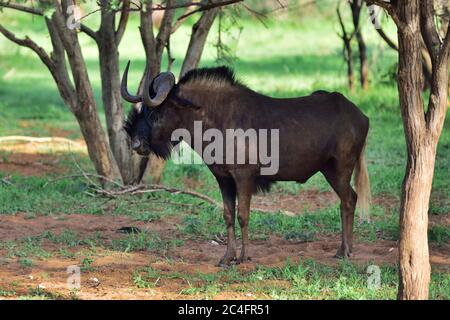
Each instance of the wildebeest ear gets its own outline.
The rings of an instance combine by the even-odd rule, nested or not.
[[[174,104],[176,107],[183,108],[187,108],[200,109],[200,106],[197,105],[186,99],[182,98],[175,94],[171,97],[171,100]]]

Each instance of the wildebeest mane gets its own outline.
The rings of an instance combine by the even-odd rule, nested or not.
[[[241,84],[236,78],[234,70],[227,66],[218,66],[220,67],[205,68],[201,68],[192,70],[186,73],[179,81],[179,85],[190,84],[195,84],[219,86],[227,85],[234,86]]]
[[[135,108],[132,108],[128,114],[128,115],[125,121],[124,120],[123,128],[127,133],[130,136],[132,132],[134,126],[139,115]]]

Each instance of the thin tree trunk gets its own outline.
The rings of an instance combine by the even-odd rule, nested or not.
[[[165,11],[158,34],[155,38],[154,33],[152,15],[152,1],[146,1],[145,8],[141,13],[141,23],[140,27],[141,37],[145,50],[147,61],[146,71],[153,77],[157,76],[161,71],[161,61],[164,49],[169,41],[173,27],[172,24],[174,16],[174,10],[169,10]],[[204,12],[201,17],[193,27],[193,29],[189,45],[182,68],[181,75],[192,69],[197,67],[210,30],[217,15],[219,8],[214,8]],[[166,164],[164,160],[151,154],[148,165],[141,164],[141,169],[146,168],[153,183],[159,183]],[[166,5],[169,7],[174,0],[169,0]],[[141,92],[143,80],[139,87]]]
[[[400,104],[404,126],[408,155],[406,172],[402,187],[402,194],[400,212],[399,277],[399,287],[398,298],[403,300],[420,299],[427,299],[429,294],[430,271],[428,240],[428,218],[429,204],[433,178],[437,145],[441,134],[447,109],[449,60],[450,52],[450,31],[448,31],[444,43],[440,43],[434,19],[431,0],[413,1],[399,0],[397,11],[398,19],[399,55],[399,86]],[[422,67],[424,46],[428,52],[433,68],[428,109],[425,113],[422,93],[423,78]]]
[[[198,67],[206,42],[209,32],[220,9],[216,8],[204,12],[199,20],[193,26],[190,40],[186,55],[185,56],[180,74],[180,78],[184,75],[189,71]]]
[[[346,29],[340,10],[339,3],[336,10],[339,22],[341,27],[342,33],[340,36],[343,42],[343,53],[344,59],[347,64],[347,76],[348,86],[351,91],[355,90],[354,89],[354,76],[353,55],[351,43],[354,34],[349,34]]]
[[[77,102],[70,105],[73,112],[79,124],[83,136],[87,145],[88,153],[99,175],[104,176],[109,179],[113,179],[117,177],[118,171],[116,163],[110,149],[99,118],[92,89],[76,31],[67,28],[65,24],[66,19],[63,13],[67,11],[67,6],[73,3],[67,0],[62,0],[62,6],[56,0],[55,4],[56,10],[52,18],[53,32],[57,32],[59,38],[66,52],[71,69],[75,85],[75,93]]]
[[[366,45],[362,34],[360,30],[359,29],[356,33],[356,39],[358,43],[359,52],[360,68],[360,80],[361,86],[364,90],[368,90],[369,88],[369,69],[368,62]]]
[[[97,34],[97,41],[99,52],[100,69],[102,84],[102,99],[104,107],[110,147],[118,166],[122,179],[124,185],[139,183],[141,174],[140,174],[142,158],[132,151],[127,134],[123,129],[124,117],[124,109],[121,98],[120,91],[119,57],[118,48],[120,40],[116,33],[115,24],[115,15],[117,14],[109,9],[110,4],[110,0],[102,0],[101,5],[101,23],[100,28]]]
[[[354,73],[353,54],[351,45],[351,41],[347,40],[344,40],[344,55],[346,55],[347,67],[347,72],[348,86],[351,91],[355,90],[354,89]]]
[[[361,30],[360,23],[361,10],[363,5],[363,1],[358,1],[354,0],[356,1],[350,2],[350,5],[352,13],[352,17],[355,33],[356,40],[358,44],[359,55],[360,67],[360,83],[363,90],[368,90],[369,86],[369,68],[368,63],[367,50],[363,35]]]
[[[434,153],[428,154],[431,150],[427,147],[425,122],[422,95],[422,85],[423,81],[422,64],[420,33],[419,9],[418,0],[413,0],[411,4],[406,4],[399,8],[399,18],[409,26],[398,30],[399,44],[399,61],[398,82],[401,108],[408,153],[407,168],[402,187],[400,214],[400,233],[399,256],[400,267],[399,274],[400,278],[398,299],[427,299],[428,295],[430,276],[430,269],[427,232],[428,222],[428,210],[434,164]]]

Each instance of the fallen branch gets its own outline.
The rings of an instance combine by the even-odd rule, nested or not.
[[[222,202],[216,200],[204,194],[191,190],[182,189],[156,184],[143,185],[143,184],[127,187],[117,182],[96,174],[92,174],[84,172],[80,165],[79,165],[74,158],[75,164],[82,174],[74,175],[70,175],[56,178],[48,181],[44,186],[44,187],[51,183],[65,179],[70,179],[84,177],[93,187],[95,192],[85,192],[90,196],[94,197],[99,195],[114,199],[124,196],[128,196],[148,194],[152,194],[160,192],[166,192],[174,195],[179,194],[187,195],[201,200],[218,208],[223,209],[223,205]],[[92,180],[91,177],[96,178],[103,179],[113,184],[118,189],[103,188]],[[251,207],[251,211],[256,211],[264,213],[273,213],[277,211],[264,208]],[[278,210],[282,213],[289,216],[295,215],[294,213],[283,210]],[[179,205],[189,205],[187,204],[176,204]]]
[[[102,188],[96,190],[97,193],[103,195],[111,197],[117,197],[127,195],[133,195],[154,193],[161,192],[167,192],[171,194],[182,194],[187,195],[198,198],[208,203],[218,207],[222,207],[222,203],[217,201],[210,197],[206,195],[190,190],[179,189],[156,184],[151,184],[149,185],[138,185],[122,189],[117,191],[111,190],[107,190]]]
[[[52,179],[48,181],[44,184],[44,188],[45,187],[49,184],[62,180],[77,178],[84,177],[84,178],[89,177],[97,178],[111,183],[117,186],[118,187],[123,187],[123,185],[122,185],[116,181],[113,180],[103,176],[96,174],[89,173],[83,172],[82,174],[78,174],[62,176]]]
[[[131,195],[148,194],[160,192],[167,192],[171,194],[182,194],[194,197],[203,200],[203,201],[221,209],[223,208],[223,203],[218,201],[204,194],[195,191],[175,188],[156,184],[151,184],[149,185],[139,185],[126,188],[116,191],[101,189],[96,190],[97,193],[106,196],[114,198],[127,195]],[[260,212],[265,213],[271,213],[275,212],[274,210],[266,209],[265,208],[251,207],[251,210]],[[284,210],[280,210],[280,212],[286,215],[291,216],[295,214]]]

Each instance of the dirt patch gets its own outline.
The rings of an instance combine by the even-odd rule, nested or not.
[[[444,227],[450,227],[450,212],[446,214],[436,215],[434,215],[430,216],[430,224],[432,225],[436,225]]]
[[[83,270],[81,276],[82,287],[77,293],[77,297],[83,299],[176,299],[193,298],[182,294],[182,290],[190,286],[185,279],[176,277],[161,280],[153,288],[139,289],[133,281],[133,276],[137,270],[150,266],[159,272],[168,273],[196,274],[200,272],[204,274],[216,273],[222,270],[215,266],[227,247],[207,240],[186,240],[182,246],[172,247],[164,254],[155,252],[135,252],[127,253],[111,250],[108,245],[96,247],[94,255],[86,244],[73,249],[73,257],[69,258],[59,255],[58,249],[64,246],[47,241],[42,243],[42,248],[53,253],[52,257],[43,259],[33,259],[33,265],[28,267],[20,264],[18,258],[8,257],[6,248],[0,249],[0,290],[14,290],[14,296],[25,295],[39,287],[46,292],[70,297],[70,291],[67,287],[67,267],[71,265],[81,265],[87,254],[82,254],[83,250],[92,254],[92,264],[88,270]],[[54,234],[60,234],[63,230],[68,229],[76,233],[79,238],[90,237],[95,233],[107,243],[113,239],[127,237],[117,232],[120,227],[133,226],[162,238],[172,238],[178,235],[178,220],[174,218],[150,222],[134,221],[128,217],[120,216],[67,215],[41,216],[30,219],[22,214],[12,216],[0,216],[0,241],[7,242],[40,235],[45,231],[50,231]],[[251,262],[237,267],[242,271],[252,271],[257,265],[272,266],[283,266],[288,258],[293,262],[310,258],[327,265],[336,265],[340,262],[333,257],[340,242],[339,236],[319,236],[315,242],[290,241],[274,236],[266,240],[252,241],[250,248]],[[385,263],[394,264],[397,260],[397,242],[380,240],[375,243],[366,244],[356,241],[352,261],[362,265],[372,262],[381,265]],[[450,268],[450,246],[431,247],[431,262],[434,267]],[[245,299],[260,298],[245,292],[234,292],[230,288],[214,297],[222,299]]]
[[[195,178],[188,177],[184,177],[183,179],[183,183],[186,188],[194,190],[203,188],[204,186],[204,182]]]
[[[313,189],[308,190],[302,190],[296,195],[286,194],[277,192],[273,192],[265,195],[257,195],[252,198],[252,205],[262,209],[275,211],[281,210],[298,214],[308,211],[315,211],[327,208],[340,202],[335,193],[330,191],[321,192]]]
[[[0,157],[0,173],[5,174],[19,174],[25,176],[42,176],[50,174],[58,174],[66,171],[59,164],[61,160],[61,157],[57,155],[30,153],[11,153]]]
[[[123,227],[131,226],[136,227],[145,232],[158,232],[158,234],[170,234],[176,227],[176,219],[166,219],[148,223],[143,221],[137,221],[125,216],[108,216],[86,215],[79,214],[38,216],[30,218],[23,214],[0,216],[0,241],[17,240],[27,237],[35,237],[41,235],[43,232],[48,231],[58,234],[64,230],[70,230],[74,232],[81,238],[90,236],[96,232],[100,234],[102,239],[113,239],[123,237],[123,235],[117,230]]]

